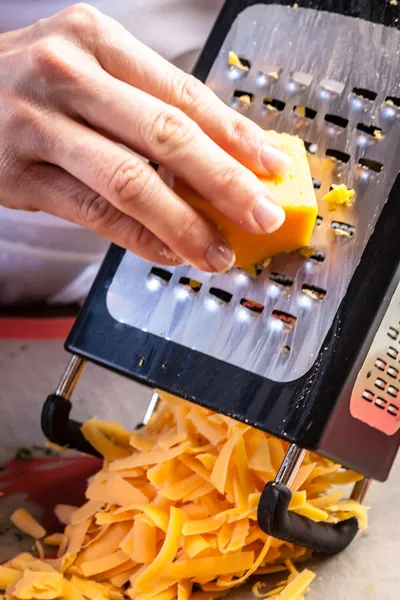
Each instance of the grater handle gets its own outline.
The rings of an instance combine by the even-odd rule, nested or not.
[[[258,523],[262,530],[268,534],[287,542],[306,547],[320,555],[329,556],[339,553],[351,543],[358,531],[358,521],[354,517],[342,522],[333,525],[324,523],[317,523],[288,510],[289,505],[292,495],[288,487],[279,483],[269,482],[265,487],[261,496],[258,509]]]
[[[44,435],[52,442],[61,446],[67,446],[80,452],[97,457],[101,456],[94,447],[86,440],[81,431],[82,423],[69,418],[72,407],[71,402],[63,396],[56,394],[52,394],[47,397],[42,410],[41,419],[41,425]]]

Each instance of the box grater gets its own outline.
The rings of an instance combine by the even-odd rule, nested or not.
[[[205,274],[188,266],[169,268],[152,265],[112,245],[65,346],[73,355],[55,394],[49,397],[42,413],[42,427],[49,440],[88,452],[95,451],[82,439],[80,424],[70,419],[70,397],[86,359],[151,386],[165,390],[259,428],[290,442],[289,450],[275,481],[267,484],[260,501],[259,524],[267,533],[329,555],[346,547],[358,530],[355,518],[337,525],[316,524],[287,511],[290,498],[289,486],[307,448],[362,473],[366,478],[354,487],[353,498],[363,499],[370,479],[386,480],[400,443],[400,294],[398,226],[400,214],[400,53],[399,8],[394,0],[370,4],[360,0],[345,8],[342,2],[308,0],[300,6],[266,2],[227,0],[194,71],[222,100],[264,127],[299,135],[306,144],[320,212],[309,249],[275,257],[253,277],[237,268],[226,274]],[[341,182],[357,193],[353,205],[332,210],[320,198]],[[229,64],[229,51],[236,53],[245,69]],[[146,419],[158,400],[155,394]],[[250,104],[239,99],[244,95],[250,97]]]

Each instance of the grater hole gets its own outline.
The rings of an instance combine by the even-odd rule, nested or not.
[[[383,371],[386,369],[387,363],[383,360],[381,358],[377,358],[376,362],[375,363],[375,367],[382,371]]]
[[[289,355],[291,351],[291,350],[290,346],[286,345],[282,347],[282,354],[287,355]]]
[[[392,107],[400,109],[400,98],[399,98],[392,96],[387,96],[385,99],[385,103]]]
[[[387,382],[381,378],[379,376],[375,381],[375,387],[376,387],[381,390],[385,390],[387,386]]]
[[[328,148],[326,151],[326,156],[331,158],[340,163],[346,164],[349,162],[350,158],[349,154],[346,153],[339,150],[333,149]]]
[[[199,281],[185,277],[181,277],[178,283],[196,293],[200,291],[202,285]]]
[[[269,277],[270,280],[279,285],[285,288],[290,289],[293,285],[293,280],[287,276],[283,274],[276,272],[272,272]]]
[[[232,51],[230,51],[228,57],[228,63],[230,68],[237,68],[243,71],[249,71],[251,68],[251,62],[243,56],[239,56],[239,55]]]
[[[377,397],[375,401],[375,405],[379,408],[383,410],[386,408],[387,402],[386,400],[380,397]]]
[[[388,409],[387,407],[387,412],[393,416],[397,416],[398,415],[399,407],[393,404],[389,404]]]
[[[232,108],[246,110],[254,101],[255,97],[253,93],[245,91],[239,90],[235,90],[231,99],[229,103]]]
[[[285,325],[286,328],[291,330],[295,326],[297,319],[296,317],[290,314],[283,311],[275,310],[274,309],[271,316],[275,319],[278,320]]]
[[[270,65],[258,71],[256,77],[256,82],[259,87],[264,87],[275,84],[279,79],[283,70],[278,66],[274,65]]]
[[[320,301],[322,301],[325,297],[327,293],[323,288],[318,287],[314,285],[304,283],[302,287],[302,292],[307,295],[313,299]]]
[[[355,232],[355,227],[352,225],[342,222],[336,221],[332,221],[330,225],[330,227],[334,232],[337,236],[346,237],[350,238],[354,236]]]
[[[304,141],[304,144],[307,152],[313,155],[317,153],[318,149],[318,145],[316,143]]]
[[[292,71],[289,76],[289,79],[287,83],[287,87],[290,92],[295,93],[302,92],[306,90],[311,84],[313,79],[312,75],[304,72],[298,71]]]
[[[232,298],[232,294],[224,290],[217,288],[211,287],[209,290],[209,294],[214,297],[218,299],[220,301],[226,304],[230,302]]]
[[[379,127],[362,123],[358,123],[356,129],[367,135],[371,136],[378,140],[383,138],[383,130]]]
[[[321,226],[321,225],[323,221],[323,217],[318,215],[316,219],[316,225],[317,227]]]
[[[383,167],[383,164],[377,161],[363,157],[358,160],[357,166],[367,170],[372,171],[375,173],[380,173]]]
[[[374,395],[370,390],[365,389],[362,395],[362,398],[368,402],[372,403],[375,397],[375,393]]]
[[[298,105],[294,106],[293,111],[297,117],[306,118],[304,119],[312,120],[316,117],[317,113],[318,112],[309,107],[303,106],[296,106]]]
[[[363,99],[364,100],[373,101],[377,98],[377,93],[371,90],[365,88],[359,87],[354,87],[352,91],[353,94],[359,98]]]
[[[329,79],[322,79],[319,85],[319,94],[322,98],[327,99],[333,99],[339,97],[342,93],[344,89],[345,85],[341,82],[335,80]]]
[[[388,330],[388,334],[387,334],[391,339],[396,340],[398,339],[399,334],[399,330],[391,326]]]
[[[282,101],[272,98],[268,97],[264,97],[266,98],[263,98],[263,107],[268,110],[272,112],[282,112],[284,109],[286,104]]]
[[[396,360],[398,357],[398,352],[395,348],[391,347],[389,347],[387,351],[387,355],[391,358]]]
[[[395,386],[391,385],[390,384],[387,390],[387,393],[391,396],[395,398],[397,398],[399,391]]]
[[[347,127],[348,123],[348,119],[345,118],[337,115],[331,114],[326,114],[324,119],[326,123],[327,123],[341,129],[345,129]]]
[[[317,249],[308,247],[303,249],[302,248],[301,253],[303,256],[312,260],[319,263],[323,263],[325,261],[326,255],[321,251]]]
[[[387,373],[390,377],[395,378],[397,379],[399,375],[399,370],[392,366],[389,366],[387,370]]]
[[[148,280],[151,281],[158,280],[158,281],[163,283],[164,284],[168,284],[172,277],[172,273],[164,269],[157,267],[152,267],[147,277]]]
[[[246,298],[242,298],[240,301],[240,305],[246,309],[257,315],[261,314],[262,313],[264,309],[264,305],[253,300]]]
[[[313,186],[315,190],[319,190],[320,189],[322,184],[321,180],[320,180],[313,178],[312,177]]]

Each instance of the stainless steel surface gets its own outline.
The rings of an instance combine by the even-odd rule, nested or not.
[[[352,416],[382,431],[388,435],[394,435],[400,427],[400,283],[396,289],[369,350],[368,354],[360,371],[353,389],[350,406]]]
[[[63,397],[67,400],[71,399],[72,394],[80,376],[87,361],[73,354],[69,361],[65,371],[57,387],[55,394]]]
[[[300,135],[308,144],[312,176],[322,184],[317,191],[320,218],[310,245],[326,258],[322,263],[303,256],[300,252],[276,257],[256,280],[236,269],[226,275],[208,275],[187,267],[168,269],[173,275],[168,282],[150,273],[151,265],[126,253],[110,287],[107,300],[109,311],[116,320],[152,333],[279,382],[291,381],[305,374],[314,363],[400,167],[400,108],[389,97],[400,98],[400,31],[340,15],[305,9],[271,5],[255,5],[242,13],[231,28],[208,79],[208,83],[218,96],[266,128]],[[331,186],[342,182],[355,189],[357,196],[352,208],[343,207],[331,212],[321,199]],[[228,66],[229,50],[250,61],[252,67],[245,72]],[[283,311],[297,318],[295,326],[289,329],[271,314],[273,310]],[[239,304],[242,298],[254,300],[265,306],[262,314],[256,315]],[[211,286],[225,290],[233,295],[229,303],[223,303],[208,293]],[[180,283],[181,277],[192,278],[203,283],[197,294]],[[255,95],[251,105],[232,99],[236,89]],[[304,284],[319,287],[327,293],[322,300],[309,295],[303,288]],[[272,273],[283,274],[292,285],[281,285],[270,278]],[[302,116],[293,110],[297,106],[313,109]],[[372,160],[383,165],[380,174],[374,171],[378,166]]]
[[[143,419],[143,425],[147,425],[154,412],[156,409],[159,402],[160,398],[157,392],[154,392],[152,396],[149,404]]]
[[[290,488],[291,485],[301,465],[306,452],[305,450],[299,447],[295,444],[291,444],[279,469],[275,478],[274,483],[278,483],[286,486]]]
[[[365,499],[370,487],[373,481],[365,476],[363,479],[355,483],[350,497],[353,500],[363,503]]]

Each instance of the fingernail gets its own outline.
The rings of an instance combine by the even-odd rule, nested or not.
[[[291,161],[290,157],[285,153],[274,147],[268,144],[264,144],[261,149],[260,154],[260,160],[262,164],[268,171],[276,173],[282,173],[288,169]]]
[[[285,213],[281,206],[273,203],[264,196],[260,196],[257,201],[252,213],[254,218],[265,233],[271,233],[277,230],[283,223],[285,219]]]
[[[224,272],[229,270],[233,265],[236,259],[235,254],[232,249],[229,245],[223,242],[213,242],[208,248],[206,257],[208,263],[213,271],[218,272]]]

